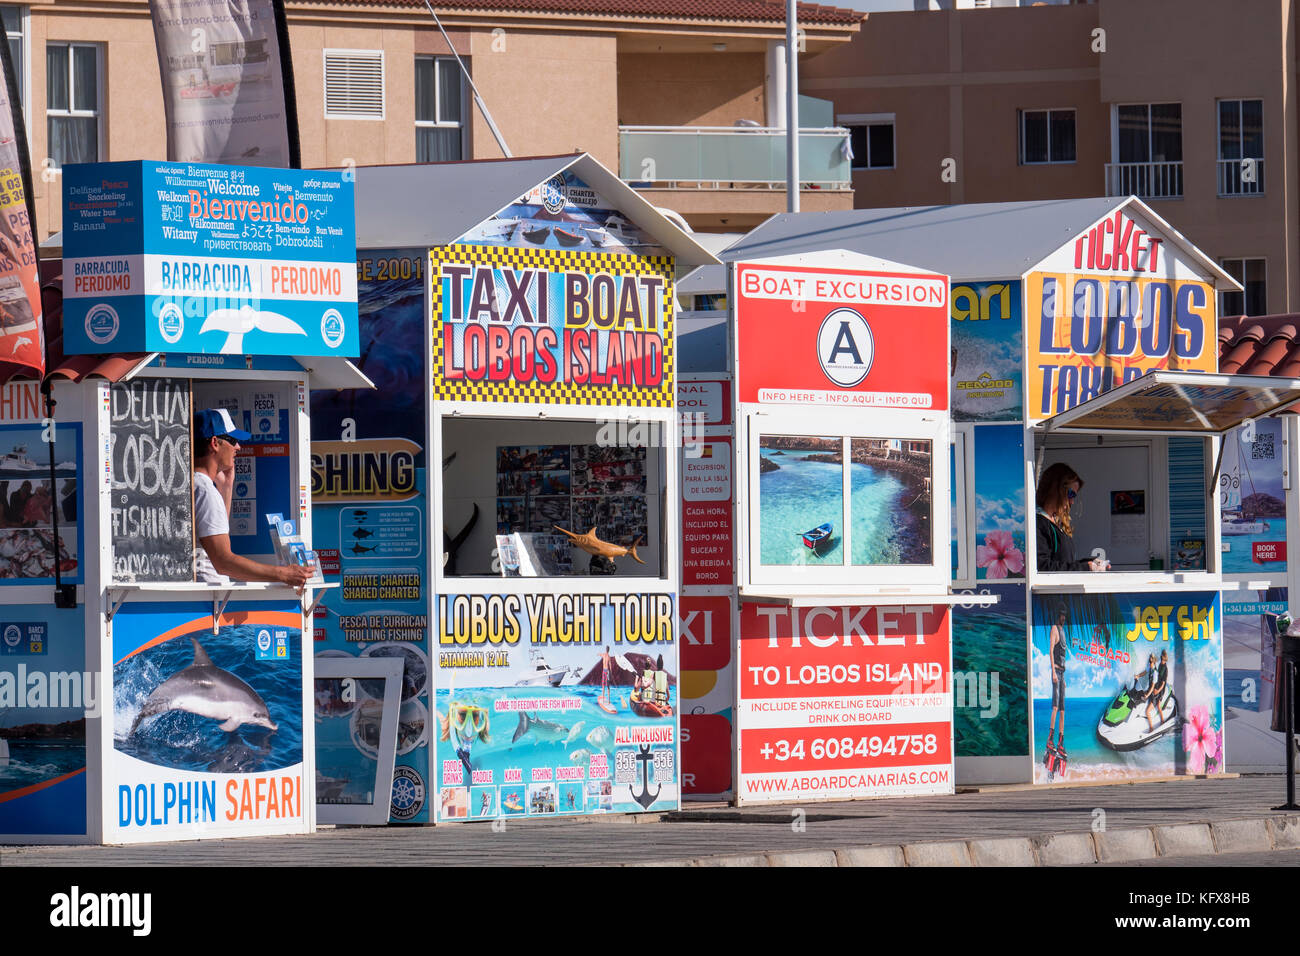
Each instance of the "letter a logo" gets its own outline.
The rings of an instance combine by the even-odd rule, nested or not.
[[[874,356],[874,341],[869,325],[863,316],[855,310],[841,307],[828,314],[822,323],[817,336],[818,359],[824,372],[833,383],[844,388],[856,386],[865,379],[871,368]]]

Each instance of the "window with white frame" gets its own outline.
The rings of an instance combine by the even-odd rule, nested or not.
[[[18,99],[25,109],[28,97],[26,41],[26,30],[27,12],[26,8],[14,6],[0,6],[0,13],[8,42],[8,51],[16,82]]]
[[[324,114],[327,119],[383,120],[385,116],[385,73],[384,50],[325,49],[323,53],[324,67]]]
[[[1076,162],[1076,111],[1072,109],[1052,109],[1048,110],[1018,110],[1019,126],[1019,164],[1024,165],[1071,163]]]
[[[883,114],[851,114],[837,116],[838,124],[848,128],[850,132],[850,144],[853,155],[851,169],[892,169],[896,166],[895,113]]]
[[[1219,292],[1219,316],[1251,315],[1268,315],[1266,293],[1266,260],[1262,258],[1233,258],[1220,260],[1223,270],[1243,285],[1243,292],[1225,291]]]
[[[459,66],[453,57],[417,56],[415,65],[416,91],[416,162],[432,162],[455,161],[465,158],[466,142],[464,127],[464,91]]]
[[[98,162],[101,158],[101,134],[102,110],[100,72],[101,53],[99,45],[75,43],[47,43],[46,98],[48,153],[56,168],[68,163]]]
[[[1108,195],[1134,195],[1150,199],[1182,198],[1183,192],[1182,120],[1180,103],[1160,103],[1156,104],[1128,104],[1115,106],[1113,137],[1115,162],[1108,167]]]
[[[1264,192],[1263,164],[1264,160],[1263,117],[1263,101],[1259,99],[1218,100],[1218,196],[1258,195]]]

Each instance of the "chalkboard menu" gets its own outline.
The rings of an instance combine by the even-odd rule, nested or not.
[[[194,580],[193,477],[191,450],[192,400],[189,380],[147,378],[111,386],[111,517],[113,582],[189,582]]]

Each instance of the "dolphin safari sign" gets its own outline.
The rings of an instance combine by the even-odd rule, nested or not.
[[[356,357],[358,353],[353,184],[336,171],[250,168],[190,163],[123,162],[66,166],[64,173],[64,324],[66,353],[153,352]]]

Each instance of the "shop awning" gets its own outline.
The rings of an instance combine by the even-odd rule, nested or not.
[[[1044,432],[1140,432],[1144,434],[1223,434],[1239,426],[1247,419],[1265,417],[1300,400],[1300,378],[1165,371],[1150,373],[1039,423],[1035,428]]]

